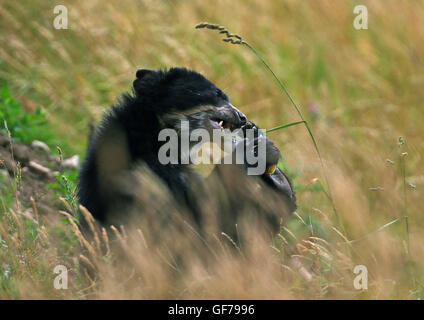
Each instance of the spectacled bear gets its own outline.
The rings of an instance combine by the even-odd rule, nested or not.
[[[188,120],[191,131],[199,128],[211,130],[221,127],[233,130],[240,127],[258,128],[239,110],[231,104],[227,95],[210,81],[197,72],[183,68],[172,68],[168,70],[153,70],[141,69],[136,72],[132,93],[124,94],[118,104],[112,107],[103,117],[100,124],[92,134],[78,178],[78,190],[79,200],[99,222],[124,221],[126,213],[134,201],[134,195],[131,191],[134,185],[127,182],[136,180],[132,174],[139,164],[144,164],[168,188],[178,204],[186,206],[190,211],[195,224],[202,226],[202,203],[193,196],[193,189],[199,189],[204,180],[188,164],[161,164],[158,158],[158,152],[164,142],[158,141],[159,132],[166,128],[174,129],[179,133],[180,120]],[[285,210],[291,213],[296,209],[296,198],[289,179],[278,167],[274,172],[251,178],[259,179],[266,185],[270,187],[267,192],[276,192],[285,204]],[[270,140],[266,139],[266,157],[268,166],[276,166],[281,153]],[[230,193],[234,190],[242,190],[243,186],[237,188],[226,188],[226,192]],[[238,202],[243,200],[233,196],[232,201]],[[237,215],[233,212],[225,212],[226,216]],[[231,205],[232,210],[236,210],[237,206]]]

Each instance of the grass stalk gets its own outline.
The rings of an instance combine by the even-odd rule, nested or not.
[[[346,234],[344,226],[336,208],[333,199],[331,189],[320,150],[315,137],[307,121],[304,117],[300,109],[284,84],[278,77],[267,62],[264,59],[255,48],[245,41],[239,35],[230,33],[225,27],[205,22],[196,25],[195,28],[198,29],[204,28],[218,31],[221,34],[225,35],[224,41],[233,44],[245,45],[262,63],[271,74],[278,84],[281,89],[286,95],[296,110],[301,120],[287,125],[279,126],[266,131],[269,132],[285,128],[302,123],[304,124],[312,140],[315,149],[318,155],[326,184],[331,205],[339,226],[344,234]]]
[[[266,130],[266,133],[270,133],[270,132],[286,128],[296,125],[301,124],[306,122],[302,120],[303,121],[298,121],[283,125],[282,125],[269,129]]]
[[[399,160],[402,179],[403,187],[403,206],[405,222],[405,229],[408,255],[410,258],[410,241],[409,232],[410,234],[409,227],[408,207],[407,198],[407,189],[406,172],[406,168],[405,159],[408,154],[407,152],[402,152],[399,156]],[[401,148],[405,145],[405,140],[401,137],[399,137],[398,142],[398,147]]]

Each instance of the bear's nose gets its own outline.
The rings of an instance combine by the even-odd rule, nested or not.
[[[240,125],[242,126],[246,124],[247,122],[247,118],[242,112],[238,111],[238,115],[240,119]]]
[[[239,126],[242,126],[246,124],[247,122],[247,118],[243,113],[230,103],[229,102],[229,106],[233,111],[236,115],[236,117],[239,123]]]

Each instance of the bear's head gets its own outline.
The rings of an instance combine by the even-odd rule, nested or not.
[[[220,89],[216,87],[213,83],[197,72],[183,68],[172,68],[168,70],[157,70],[139,69],[136,74],[136,79],[133,83],[133,87],[136,98],[141,100],[146,108],[151,108],[153,112],[157,115],[162,123],[164,128],[177,128],[182,119],[190,122],[190,131],[199,128],[210,130],[223,128],[232,130],[240,127],[247,122],[246,116],[231,104],[227,95]]]

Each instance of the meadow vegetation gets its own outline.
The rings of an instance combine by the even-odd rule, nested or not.
[[[6,135],[10,134],[16,143],[43,139],[54,152],[57,145],[68,155],[77,153],[83,156],[90,127],[122,92],[129,90],[138,68],[188,67],[204,74],[228,94],[232,102],[260,127],[269,128],[301,120],[287,97],[283,96],[271,74],[247,48],[226,43],[215,33],[193,28],[201,21],[217,23],[240,35],[262,55],[288,89],[311,127],[323,160],[323,168],[310,135],[303,124],[268,133],[282,152],[282,165],[294,180],[299,208],[290,220],[284,222],[280,235],[271,244],[258,237],[252,227],[252,243],[244,257],[236,257],[222,244],[229,241],[220,234],[212,246],[210,264],[205,266],[193,248],[196,239],[185,240],[180,229],[163,231],[163,245],[157,250],[150,250],[160,230],[148,231],[142,222],[129,231],[117,226],[107,232],[93,222],[88,212],[82,211],[90,226],[90,235],[82,235],[69,213],[76,213],[74,172],[60,172],[57,183],[49,186],[58,192],[53,202],[62,201],[62,213],[43,215],[34,203],[21,203],[19,198],[20,172],[14,172],[11,178],[0,174],[0,299],[29,298],[181,298],[424,299],[424,140],[424,90],[424,1],[368,0],[369,30],[355,30],[353,9],[360,1],[307,0],[261,1],[246,0],[222,1],[74,1],[68,4],[69,30],[56,30],[52,27],[54,2],[37,0],[26,2],[0,0],[0,131]],[[56,265],[68,266],[70,282],[67,290],[53,289],[54,269]],[[368,269],[368,290],[356,290],[353,286],[355,265],[365,265]],[[172,253],[183,248],[190,265],[176,271]],[[32,215],[23,215],[26,208],[32,208]],[[161,211],[153,205],[145,211]]]

